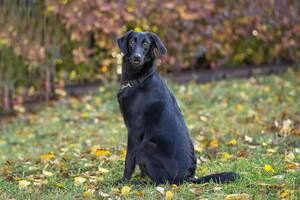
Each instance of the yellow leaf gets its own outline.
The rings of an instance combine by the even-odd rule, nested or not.
[[[233,157],[231,156],[233,155],[228,154],[230,153],[224,152],[222,154],[222,159],[227,160]]]
[[[195,144],[194,146],[194,150],[198,152],[203,152],[204,148],[204,146],[199,144]]]
[[[29,185],[30,185],[31,182],[30,182],[26,180],[21,180],[17,183],[19,184],[19,188],[21,189],[25,188]]]
[[[279,191],[277,194],[279,198],[284,199],[291,197],[295,192],[295,190],[288,189],[284,189],[284,190]]]
[[[49,171],[43,170],[43,174],[46,176],[50,176],[48,177],[55,175],[53,173]]]
[[[61,189],[66,189],[66,188],[63,184],[59,183],[54,184],[52,185],[54,186]]]
[[[238,142],[234,139],[232,139],[226,143],[229,145],[236,145],[237,143]]]
[[[74,179],[74,183],[75,185],[79,185],[83,184],[86,180],[86,178],[82,177],[75,177]]]
[[[204,122],[208,121],[207,117],[204,116],[200,116],[200,120]]]
[[[241,193],[243,194],[231,194],[226,196],[225,200],[250,200],[251,198],[251,196],[245,193]]]
[[[126,149],[122,149],[120,153],[120,160],[123,160],[124,161],[126,157],[127,152]]]
[[[217,139],[214,139],[210,141],[209,146],[212,148],[217,148],[219,145],[219,143]]]
[[[271,165],[267,164],[264,166],[264,169],[266,172],[270,172],[274,173],[275,171]]]
[[[128,196],[130,192],[131,188],[128,186],[123,186],[121,190],[122,195],[124,196]]]
[[[4,140],[0,140],[0,145],[5,145],[6,143],[6,141]]]
[[[108,173],[110,171],[106,169],[101,167],[98,167],[98,171],[102,173]]]
[[[174,195],[173,192],[169,191],[167,191],[165,197],[166,200],[171,200],[172,199]]]
[[[96,156],[99,157],[106,156],[110,154],[111,153],[107,150],[99,149],[97,149],[95,153]]]
[[[286,153],[284,160],[287,162],[292,162],[295,158],[294,153],[290,151],[287,155]]]
[[[92,194],[93,194],[95,190],[93,189],[89,189],[86,191],[82,193],[84,194],[82,194],[84,198],[90,198]]]
[[[244,106],[243,105],[238,103],[239,104],[236,104],[235,108],[240,111],[243,111],[244,110]]]
[[[48,180],[36,179],[38,180],[34,180],[33,184],[37,186],[40,186],[48,184]]]
[[[88,119],[90,115],[89,112],[82,112],[81,114],[81,118],[86,119]]]
[[[48,161],[54,158],[54,153],[52,152],[48,152],[50,153],[40,155],[40,159],[43,161]]]

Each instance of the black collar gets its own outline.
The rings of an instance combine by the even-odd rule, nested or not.
[[[141,77],[137,79],[133,80],[130,80],[122,82],[120,87],[119,92],[121,92],[127,89],[127,88],[131,88],[136,86],[142,83],[147,79],[153,75],[155,71],[156,70],[150,70],[150,72],[148,72]]]

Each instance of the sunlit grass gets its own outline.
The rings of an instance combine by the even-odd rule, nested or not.
[[[227,81],[199,85],[192,83],[185,85],[177,85],[167,81],[177,99],[184,114],[187,125],[194,142],[198,160],[197,176],[200,176],[223,171],[235,171],[240,173],[242,178],[234,183],[220,185],[211,183],[204,185],[184,184],[178,187],[167,185],[160,186],[174,193],[174,199],[197,199],[201,198],[216,199],[224,199],[227,195],[245,193],[256,199],[277,199],[285,195],[291,199],[299,199],[299,185],[300,175],[299,171],[300,153],[300,76],[299,72],[290,71],[282,75]],[[111,84],[92,94],[78,98],[66,98],[36,114],[25,114],[20,116],[11,123],[1,125],[0,134],[0,198],[5,199],[11,198],[22,199],[72,199],[89,198],[102,199],[106,195],[113,198],[122,196],[120,187],[115,187],[113,183],[122,177],[124,154],[126,146],[126,129],[120,114],[116,98],[117,84]],[[129,199],[160,199],[165,197],[158,191],[153,184],[145,187],[132,187],[129,195]],[[25,180],[30,184],[21,190],[20,182]],[[271,165],[273,170],[265,171],[264,165]],[[139,179],[138,169],[133,179]]]

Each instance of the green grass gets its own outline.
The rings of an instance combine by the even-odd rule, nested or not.
[[[178,85],[168,82],[177,99],[184,114],[187,125],[196,147],[198,160],[197,177],[223,171],[235,171],[241,173],[241,179],[236,182],[227,184],[217,184],[211,183],[203,185],[185,184],[178,186],[162,185],[165,191],[169,190],[174,193],[174,199],[224,199],[227,195],[246,193],[255,199],[278,199],[286,193],[287,199],[300,199],[300,175],[299,171],[300,149],[300,72],[291,70],[281,75],[219,82],[199,85],[192,83],[185,85]],[[80,98],[66,98],[36,114],[25,114],[21,115],[9,123],[5,122],[1,124],[0,133],[0,199],[81,199],[87,196],[92,199],[104,199],[103,192],[115,199],[122,198],[120,187],[116,187],[113,183],[122,177],[123,165],[123,151],[126,147],[126,129],[120,114],[116,100],[117,84],[112,84],[105,87],[101,87],[98,91]],[[163,199],[164,195],[160,194],[153,185],[149,184],[145,187],[132,187],[128,199]],[[75,185],[75,177],[85,177],[85,183]],[[20,184],[24,181],[31,184],[24,188],[20,188]],[[271,165],[273,170],[268,172],[264,169],[265,165]],[[102,157],[95,154],[105,154],[107,149],[110,154]],[[133,179],[139,179],[138,169]],[[53,153],[48,156],[40,157],[49,152]],[[102,168],[107,169],[106,174]]]

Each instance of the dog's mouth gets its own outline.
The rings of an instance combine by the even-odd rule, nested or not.
[[[138,65],[140,64],[140,60],[133,60],[133,64]]]
[[[135,66],[139,66],[143,64],[143,62],[141,60],[133,59],[131,60],[131,64]]]

